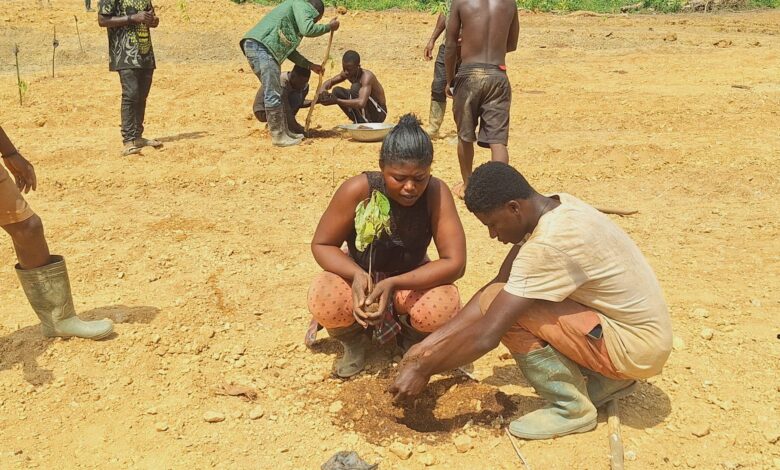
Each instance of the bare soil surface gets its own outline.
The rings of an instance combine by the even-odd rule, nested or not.
[[[266,131],[252,118],[251,105],[258,83],[237,46],[241,36],[267,9],[225,1],[205,0],[156,2],[161,23],[152,35],[158,63],[147,112],[146,136],[160,138],[166,146],[129,159],[120,157],[118,76],[108,71],[106,34],[78,0],[52,0],[51,8],[34,1],[5,0],[0,13],[0,122],[39,172],[39,190],[27,198],[45,222],[50,247],[68,261],[77,309],[87,318],[111,317],[116,321],[116,336],[101,342],[44,339],[13,271],[14,255],[7,236],[0,255],[0,468],[271,468],[316,469],[338,450],[353,450],[381,468],[521,468],[510,443],[491,419],[473,419],[477,407],[512,418],[542,405],[501,347],[475,363],[479,383],[444,389],[453,376],[435,377],[428,404],[416,414],[392,407],[382,392],[393,373],[392,351],[376,350],[364,375],[347,383],[331,378],[331,368],[341,346],[322,336],[313,353],[303,346],[308,282],[319,271],[307,247],[319,217],[338,184],[355,173],[376,168],[379,145],[351,142],[333,128],[344,121],[337,108],[315,110],[316,137],[291,150],[272,148]],[[507,59],[513,90],[510,159],[541,192],[569,192],[597,206],[639,210],[637,215],[614,219],[638,242],[662,282],[673,318],[677,346],[664,373],[641,384],[637,393],[620,402],[627,468],[780,469],[780,238],[777,166],[780,154],[780,11],[704,15],[590,16],[522,15],[520,48]],[[331,52],[336,64],[344,51],[354,47],[385,86],[391,122],[410,110],[427,118],[432,64],[422,60],[422,49],[436,21],[428,14],[389,11],[382,13],[347,12]],[[549,441],[522,443],[521,451],[535,469],[608,469],[607,429],[603,415],[596,431]],[[457,283],[464,300],[493,275],[506,252],[459,202],[469,244],[468,274]],[[459,179],[450,118],[443,128],[448,137],[435,141],[434,173],[452,185]],[[215,393],[215,387],[232,382],[258,391],[255,402]],[[19,107],[12,44],[19,43],[22,78],[30,84],[23,106]],[[300,51],[319,62],[328,39],[306,39]],[[51,78],[51,43],[54,24],[61,44],[56,53],[56,78]],[[413,446],[407,461],[389,450],[396,443]],[[453,440],[469,436],[474,447],[458,453]],[[79,50],[73,15],[78,18],[84,53]],[[477,163],[490,157],[480,149]]]

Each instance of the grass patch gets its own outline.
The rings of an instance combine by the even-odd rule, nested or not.
[[[565,12],[583,10],[601,13],[613,13],[620,12],[621,7],[638,3],[641,0],[517,0],[518,8],[544,12],[555,11]],[[350,10],[378,10],[399,9],[437,13],[442,10],[443,1],[439,0],[324,0],[325,6],[343,6]],[[667,13],[672,13],[682,11],[688,0],[642,0],[643,5],[641,11],[653,11]],[[744,7],[748,9],[757,8],[780,8],[780,0],[745,0]],[[253,3],[266,6],[273,6],[283,2],[281,0],[231,0],[236,3]]]

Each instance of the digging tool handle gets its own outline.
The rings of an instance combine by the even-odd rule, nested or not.
[[[319,90],[322,85],[323,80],[324,76],[324,71],[323,69],[323,73],[319,75],[318,84],[314,97],[309,108],[305,123],[304,135],[308,136],[310,127],[312,114],[315,107],[318,101],[319,97]],[[334,34],[334,31],[330,31],[329,39],[325,55],[323,60],[320,66],[324,69],[330,55],[331,48]]]
[[[84,53],[84,51],[82,43],[80,36],[80,33],[78,23],[78,19],[76,15],[74,15],[74,17],[79,45],[81,53]]]
[[[617,400],[612,400],[607,403],[607,410],[609,434],[610,460],[610,466],[611,470],[624,470],[624,450],[620,431],[619,408]]]

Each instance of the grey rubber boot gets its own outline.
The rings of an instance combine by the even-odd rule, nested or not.
[[[580,370],[587,376],[587,391],[591,401],[596,408],[598,408],[612,400],[625,397],[636,391],[638,385],[636,380],[626,379],[627,380],[610,379],[594,371],[580,367]]]
[[[76,316],[74,308],[68,274],[64,259],[60,256],[52,255],[51,263],[42,267],[23,271],[17,263],[16,272],[30,304],[41,322],[44,336],[49,337],[77,337],[97,340],[104,338],[111,334],[113,330],[113,322],[109,319],[90,321],[83,321]]]
[[[287,135],[287,128],[286,119],[283,112],[283,106],[278,106],[278,107],[266,109],[266,113],[268,122],[268,126],[271,134],[273,145],[283,147],[296,145],[301,142],[301,138],[294,139]]]
[[[445,116],[447,106],[446,102],[438,102],[432,100],[430,105],[429,120],[429,125],[426,130],[430,137],[434,138],[438,137],[439,132]]]
[[[425,339],[429,334],[418,330],[411,325],[410,318],[408,315],[402,315],[398,317],[401,328],[401,332],[399,333],[397,341],[398,345],[404,354],[414,345]]]
[[[357,323],[347,327],[326,329],[330,336],[342,343],[344,350],[342,357],[337,360],[335,366],[335,371],[336,375],[342,378],[349,378],[361,372],[365,366],[366,358],[366,350],[370,339],[366,336],[364,328]]]
[[[547,439],[574,433],[585,432],[595,428],[597,421],[597,411],[588,397],[584,378],[577,364],[549,346],[524,354],[513,355],[525,377],[540,396],[548,402],[543,408],[533,411],[510,423],[509,430],[514,436],[526,439]]]

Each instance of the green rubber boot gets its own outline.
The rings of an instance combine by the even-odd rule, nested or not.
[[[625,380],[610,379],[596,372],[581,367],[580,369],[587,377],[587,391],[591,401],[597,409],[611,400],[623,398],[631,394],[636,391],[638,385],[636,380],[629,379]]]
[[[584,378],[577,364],[549,346],[524,354],[513,355],[523,374],[539,395],[548,402],[543,408],[533,411],[510,423],[509,432],[515,436],[526,439],[548,439],[569,434],[584,432],[594,429],[597,423],[597,411],[588,397]]]
[[[362,371],[365,366],[366,358],[366,351],[368,344],[368,339],[362,326],[357,323],[355,323],[347,327],[326,329],[331,337],[341,342],[344,348],[344,355],[336,361],[335,368],[335,372],[338,377],[345,378],[351,377]]]
[[[113,322],[109,319],[90,321],[82,321],[75,313],[67,270],[64,259],[60,256],[52,255],[50,264],[37,268],[23,271],[17,263],[16,272],[30,304],[41,322],[44,336],[49,337],[77,337],[96,340],[109,336],[113,330]]]

